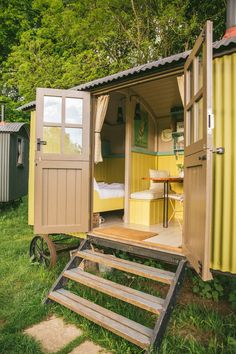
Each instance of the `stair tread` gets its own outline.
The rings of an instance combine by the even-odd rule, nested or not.
[[[160,314],[164,303],[164,299],[148,294],[108,280],[84,271],[78,268],[75,268],[64,272],[63,276],[64,276],[79,283],[97,290],[137,306],[147,310],[156,314]]]
[[[110,266],[114,268],[134,274],[148,278],[154,280],[169,284],[171,283],[175,275],[175,273],[168,271],[148,266],[139,263],[133,262],[118,258],[114,256],[93,252],[89,250],[85,250],[83,251],[79,251],[75,254],[79,257],[92,261]]]
[[[60,289],[51,292],[48,297],[52,300],[57,302],[61,304],[82,316],[92,321],[116,334],[122,337],[143,348],[147,348],[150,344],[150,340],[153,334],[153,330],[138,323],[116,313],[106,309],[96,304],[70,292],[64,289]]]

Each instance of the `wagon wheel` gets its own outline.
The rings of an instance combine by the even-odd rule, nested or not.
[[[54,244],[47,235],[36,235],[32,240],[30,246],[30,258],[31,258],[33,262],[37,262],[44,265],[45,267],[52,268],[56,263],[57,257],[56,248]]]

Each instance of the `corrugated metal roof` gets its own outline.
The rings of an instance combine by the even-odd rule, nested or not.
[[[21,122],[5,122],[4,124],[0,123],[0,133],[15,133],[19,131],[24,125],[28,133],[29,130],[29,127],[27,123]]]
[[[82,90],[91,89],[101,85],[107,84],[114,81],[122,79],[127,78],[134,75],[140,74],[147,71],[151,71],[161,67],[169,64],[173,65],[185,60],[188,56],[190,54],[191,50],[180,53],[164,58],[142,65],[120,72],[116,74],[107,76],[90,82],[73,87],[73,89]],[[231,47],[236,46],[236,37],[227,39],[223,39],[219,41],[213,43],[213,48],[215,54],[223,50],[227,47],[228,50],[230,46]]]
[[[156,69],[162,66],[165,66],[169,64],[173,65],[173,63],[178,63],[185,60],[188,56],[190,52],[191,51],[187,51],[182,53],[171,56],[164,58],[132,68],[115,74],[111,75],[83,84],[73,87],[73,89],[80,90],[90,89],[103,84],[107,84],[114,81],[121,79],[125,79],[131,76],[135,75]]]
[[[36,105],[36,101],[33,101],[29,102],[17,108],[17,110],[28,110],[34,108]]]
[[[70,89],[79,90],[90,90],[103,85],[109,84],[109,83],[121,80],[126,80],[130,77],[137,75],[141,75],[148,72],[155,71],[165,66],[176,66],[185,61],[191,51],[191,50],[180,53],[148,63],[138,66],[132,68],[121,72],[98,79],[76,86]],[[231,37],[233,38],[223,39],[213,43],[213,50],[216,55],[221,52],[227,51],[233,48],[236,48],[236,37]],[[17,109],[24,110],[36,107],[36,101],[31,102],[26,104]]]

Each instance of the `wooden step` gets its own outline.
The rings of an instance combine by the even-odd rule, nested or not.
[[[134,305],[159,315],[163,307],[164,300],[162,299],[134,289],[121,285],[86,272],[78,268],[75,268],[64,272],[63,276],[64,276],[72,280],[89,287],[102,292],[111,296],[117,298]]]
[[[175,274],[171,272],[156,268],[148,266],[142,264],[121,259],[114,256],[93,252],[89,250],[85,250],[83,251],[79,251],[75,254],[79,257],[98,263],[102,264],[130,273],[161,282],[167,284],[171,284]]]
[[[107,329],[116,334],[143,348],[147,348],[150,344],[150,340],[153,334],[153,330],[126,318],[102,307],[78,296],[64,289],[60,289],[56,291],[52,291],[49,295],[49,299],[57,302],[84,317]]]

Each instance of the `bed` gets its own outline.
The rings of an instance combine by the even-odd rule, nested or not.
[[[96,182],[96,180],[94,180],[94,193],[93,208],[93,212],[102,212],[116,210],[124,209],[124,184],[122,183],[113,183],[109,184],[104,182]]]

